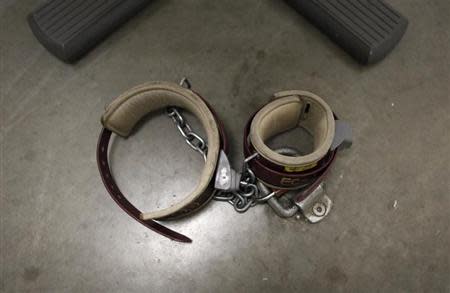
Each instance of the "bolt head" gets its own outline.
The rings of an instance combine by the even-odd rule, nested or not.
[[[319,203],[315,203],[312,209],[313,214],[316,216],[321,217],[325,215],[326,214],[327,208],[325,204],[321,202],[317,202]]]

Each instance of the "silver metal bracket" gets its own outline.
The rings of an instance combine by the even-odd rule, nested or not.
[[[353,142],[352,133],[352,129],[349,123],[345,121],[341,120],[335,120],[335,132],[332,144],[330,150],[334,150],[337,148],[343,149],[346,148],[350,148]]]
[[[329,213],[332,207],[332,201],[327,195],[325,191],[322,182],[316,189],[303,200],[300,202],[296,202],[296,204],[307,220],[311,223],[317,223],[324,219]]]
[[[228,159],[224,151],[222,150],[220,151],[219,162],[217,168],[214,188],[223,191],[235,191],[239,190],[240,181],[241,177],[241,174],[232,169]]]

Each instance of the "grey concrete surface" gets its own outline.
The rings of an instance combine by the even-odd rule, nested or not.
[[[267,0],[227,1],[190,0],[182,1],[156,1],[77,64],[71,66],[61,63],[42,48],[30,31],[25,20],[26,15],[42,1],[20,0],[0,2],[1,56],[1,203],[0,292],[450,292],[450,147],[450,52],[450,1],[389,0],[412,21],[401,44],[382,63],[362,68],[313,27],[281,1]],[[320,224],[310,225],[301,220],[279,218],[266,206],[259,206],[240,216],[226,204],[213,202],[197,215],[166,225],[193,238],[192,245],[176,243],[156,235],[127,216],[108,196],[100,180],[95,161],[95,147],[100,128],[99,118],[106,104],[126,89],[149,80],[177,80],[185,74],[216,109],[225,124],[231,143],[233,165],[240,163],[242,127],[251,113],[266,102],[272,92],[285,89],[306,89],[323,96],[337,113],[353,125],[355,142],[353,148],[340,154],[334,169],[328,180],[328,191],[335,204],[330,216]],[[167,204],[172,195],[181,196],[194,186],[202,165],[201,159],[185,145],[167,118],[157,116],[150,119],[130,139],[116,139],[111,155],[113,170],[123,190],[144,210]]]

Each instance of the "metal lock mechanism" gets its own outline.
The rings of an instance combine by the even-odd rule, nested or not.
[[[216,173],[215,183],[214,187],[218,190],[225,191],[235,191],[239,190],[241,177],[241,173],[239,173],[232,169],[228,158],[222,149],[220,152],[219,161]]]

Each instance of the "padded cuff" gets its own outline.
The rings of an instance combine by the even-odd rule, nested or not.
[[[256,151],[267,160],[275,164],[290,168],[296,168],[304,170],[314,167],[318,161],[322,159],[330,149],[333,140],[335,129],[335,122],[331,108],[318,96],[309,92],[293,90],[280,92],[273,95],[276,99],[266,105],[257,113],[253,119],[250,130],[250,140]],[[307,155],[294,157],[282,155],[270,149],[265,142],[272,137],[296,127],[303,127],[313,135],[314,139],[314,151]]]
[[[134,88],[117,97],[107,108],[102,117],[101,121],[105,128],[121,136],[125,137],[129,136],[133,128],[140,119],[151,112],[173,106],[186,109],[192,113],[199,119],[207,134],[208,148],[208,152],[204,168],[201,175],[199,182],[194,191],[187,196],[181,201],[167,208],[151,212],[141,213],[140,218],[144,220],[168,217],[184,209],[199,198],[207,189],[214,175],[219,154],[220,146],[220,137],[217,123],[213,114],[201,97],[192,91],[176,84],[165,82],[151,82]]]

